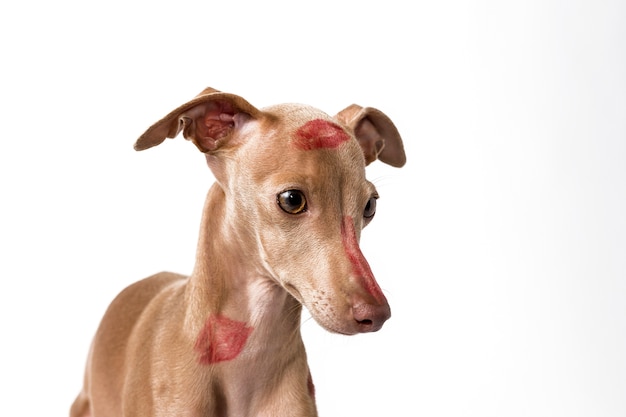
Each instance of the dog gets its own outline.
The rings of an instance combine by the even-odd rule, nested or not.
[[[374,218],[378,193],[365,176],[365,166],[376,160],[400,168],[406,161],[402,138],[391,120],[379,110],[352,105],[332,117],[308,105],[284,104],[258,109],[241,97],[209,88],[150,127],[135,143],[135,150],[145,150],[181,133],[203,153],[215,179],[204,205],[195,264],[190,277],[164,271],[128,286],[111,302],[95,335],[88,356],[83,388],[71,407],[70,417],[141,416],[269,416],[316,416],[315,392],[300,331],[302,305],[328,331],[347,335],[378,331],[391,314],[387,301],[359,247],[361,230]]]

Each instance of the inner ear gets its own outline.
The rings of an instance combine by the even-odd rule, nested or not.
[[[372,122],[366,117],[359,121],[354,130],[354,134],[362,148],[366,161],[366,165],[368,165],[379,158],[385,147],[385,139],[380,134]]]
[[[355,128],[355,134],[360,141],[369,142],[369,146],[376,152],[376,158],[382,162],[395,167],[402,167],[406,162],[406,158],[402,139],[396,127],[389,117],[380,110],[373,108],[364,108],[364,115]],[[358,134],[363,134],[362,139],[359,139]]]
[[[182,114],[179,118],[179,127],[183,132],[183,136],[194,143],[201,152],[208,152],[216,150],[231,134],[235,126],[235,117],[238,113],[234,106],[230,102],[223,100],[215,100],[195,107]]]

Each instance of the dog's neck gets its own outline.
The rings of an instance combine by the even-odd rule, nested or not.
[[[186,290],[186,306],[185,328],[188,335],[194,338],[199,367],[220,364],[229,367],[228,376],[218,384],[223,400],[246,416],[247,398],[251,404],[263,396],[264,390],[280,391],[284,383],[292,387],[300,385],[301,398],[296,406],[314,410],[313,389],[306,360],[306,355],[300,331],[301,304],[268,276],[250,238],[239,232],[226,209],[226,195],[217,183],[209,191],[202,220],[195,267],[189,279]],[[274,378],[266,379],[280,369],[283,380]],[[231,254],[236,254],[242,259],[233,259]],[[223,345],[217,348],[210,343]]]
[[[221,317],[241,323],[247,328],[254,329],[253,341],[261,334],[266,336],[268,342],[263,345],[269,348],[279,339],[284,346],[286,336],[300,340],[300,318],[302,305],[281,287],[273,281],[264,267],[259,252],[256,247],[256,239],[246,230],[242,230],[240,220],[233,219],[240,214],[227,211],[226,196],[222,188],[216,182],[208,192],[202,219],[195,266],[188,283],[187,294],[188,311],[187,318],[187,327],[193,334],[197,334],[210,316]]]

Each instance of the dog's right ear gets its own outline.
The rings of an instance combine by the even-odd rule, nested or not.
[[[367,165],[378,159],[384,163],[388,164],[395,167],[402,167],[406,162],[406,158],[403,143],[400,135],[394,124],[389,117],[379,110],[369,107],[362,107],[356,104],[352,104],[337,114],[336,118],[347,126],[353,132],[363,151]]]
[[[202,153],[207,153],[215,150],[228,140],[232,131],[240,120],[246,120],[240,116],[257,118],[260,111],[245,100],[238,96],[221,92],[212,88],[207,88],[192,100],[174,110],[150,127],[136,142],[134,146],[135,150],[144,150],[160,144],[167,138],[174,138],[182,131],[185,138],[192,141]]]

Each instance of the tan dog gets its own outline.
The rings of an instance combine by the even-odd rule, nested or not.
[[[167,272],[160,273],[129,286],[110,305],[96,333],[89,356],[83,389],[72,406],[70,416],[237,416],[317,416],[313,387],[300,330],[301,308],[305,305],[317,322],[329,331],[346,334],[377,331],[390,316],[389,306],[358,246],[361,229],[374,217],[377,193],[373,185],[365,179],[365,165],[377,159],[399,168],[406,162],[402,141],[393,123],[379,110],[352,105],[333,117],[311,107],[289,103],[259,110],[238,96],[208,89],[149,128],[136,142],[135,150],[148,149],[181,132],[202,151],[217,181],[209,191],[204,208],[195,267],[190,277]]]

